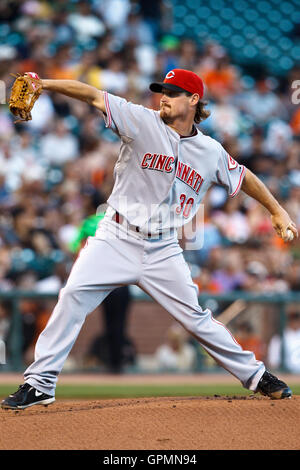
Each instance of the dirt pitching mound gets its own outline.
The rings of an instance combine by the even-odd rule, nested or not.
[[[17,412],[9,410],[0,410],[0,449],[71,450],[202,450],[221,449],[230,450],[245,449],[252,450],[256,449],[267,450],[277,449],[284,450],[300,449],[300,395],[289,399],[276,401],[265,397],[252,396],[210,397],[200,397],[121,399],[94,401],[67,401],[59,400],[48,407],[38,406]]]

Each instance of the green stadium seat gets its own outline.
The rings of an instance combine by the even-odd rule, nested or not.
[[[271,23],[278,24],[282,17],[281,13],[276,10],[271,10],[268,15],[268,19],[270,22]]]
[[[257,9],[260,13],[267,14],[271,11],[272,7],[273,6],[269,3],[271,2],[262,1],[257,3]]]
[[[231,43],[234,47],[239,48],[245,46],[246,41],[244,37],[240,35],[233,35],[231,38]]]
[[[190,28],[192,28],[198,25],[198,21],[197,17],[193,14],[188,14],[188,15],[184,17],[184,23]]]
[[[234,17],[231,21],[231,23],[232,27],[238,30],[242,30],[246,25],[246,21],[241,17]]]
[[[287,51],[291,50],[293,44],[292,40],[286,37],[281,37],[278,42],[278,45],[282,50]]]
[[[268,21],[267,20],[263,18],[259,18],[256,23],[256,28],[257,30],[262,32],[267,30],[269,27],[270,26]]]
[[[225,8],[221,10],[220,13],[221,18],[225,19],[226,20],[230,20],[235,17],[235,13],[233,9],[231,8]]]
[[[291,32],[293,28],[293,24],[290,20],[286,19],[284,19],[280,21],[279,26],[281,30],[282,31],[286,33],[287,33]]]
[[[208,26],[209,26],[214,29],[219,29],[222,23],[220,17],[213,15],[208,17],[207,22]]]
[[[221,37],[226,38],[230,37],[232,32],[231,28],[227,25],[222,25],[219,32],[220,32]]]
[[[299,46],[295,46],[292,48],[291,55],[295,60],[299,62],[300,58],[300,44]]]
[[[290,2],[284,2],[279,5],[279,8],[284,15],[289,15],[293,14],[294,11],[296,7]]]
[[[197,14],[199,18],[203,19],[207,19],[210,14],[211,14],[211,10],[207,7],[199,7],[201,8],[197,9],[195,13]]]

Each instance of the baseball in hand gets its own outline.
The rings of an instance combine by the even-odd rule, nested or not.
[[[40,78],[38,74],[34,72],[27,72],[24,74],[36,80],[40,80]],[[32,82],[32,86],[35,91],[38,87],[36,83]]]
[[[286,241],[292,241],[294,238],[294,234],[291,229],[288,228],[286,232]]]

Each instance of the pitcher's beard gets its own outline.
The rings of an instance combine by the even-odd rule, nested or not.
[[[174,120],[175,119],[167,114],[167,112],[166,114],[162,108],[160,111],[160,116],[164,123],[168,125],[173,123]]]

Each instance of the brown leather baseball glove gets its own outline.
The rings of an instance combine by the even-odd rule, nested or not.
[[[42,93],[42,83],[37,73],[31,72],[27,72],[24,74],[20,74],[14,75],[16,79],[12,87],[11,94],[9,101],[9,108],[12,113],[19,119],[14,122],[27,121],[32,120],[31,111],[36,101]]]

